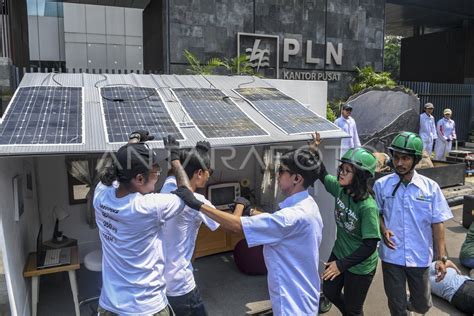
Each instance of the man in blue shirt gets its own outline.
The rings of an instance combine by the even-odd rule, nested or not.
[[[436,282],[436,270],[437,262],[433,262],[430,267],[430,284],[432,293],[448,301],[458,309],[463,312],[472,315],[474,314],[474,280],[467,276],[461,274],[461,273],[457,266],[451,261],[447,259],[446,264],[447,272],[443,280],[439,282]]]
[[[231,214],[217,210],[196,199],[190,190],[181,188],[173,192],[182,198],[189,207],[200,211],[220,224],[225,229],[235,232],[243,232],[248,243],[249,247],[263,245],[263,252],[268,272],[268,286],[274,316],[316,316],[318,312],[320,289],[320,279],[318,271],[319,259],[319,247],[321,242],[323,225],[318,206],[307,189],[320,175],[319,158],[307,150],[296,150],[285,153],[282,157],[280,166],[278,170],[278,180],[279,188],[287,198],[279,204],[280,209],[272,213],[262,213],[250,208],[248,201],[241,200],[236,203],[246,205],[244,212],[245,217],[239,217],[239,213]]]
[[[436,281],[441,281],[446,273],[445,263],[447,259],[445,255],[444,221],[453,217],[449,207],[437,183],[432,180],[417,173],[413,168],[421,160],[423,148],[423,142],[417,134],[408,132],[402,132],[394,138],[389,149],[393,157],[395,172],[376,181],[374,188],[376,199],[380,212],[380,222],[383,241],[379,249],[382,262],[384,285],[391,315],[407,315],[407,309],[423,314],[427,312],[431,306],[431,297],[429,281],[429,267],[432,261],[434,243],[438,256],[436,270],[437,274]],[[410,291],[410,301],[407,303],[406,290],[406,282]]]

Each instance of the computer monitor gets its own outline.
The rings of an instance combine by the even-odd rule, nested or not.
[[[227,210],[230,208],[229,205],[234,203],[234,200],[238,197],[240,197],[240,186],[239,182],[231,182],[227,183],[213,184],[207,187],[207,197],[210,202],[218,209],[223,210]]]

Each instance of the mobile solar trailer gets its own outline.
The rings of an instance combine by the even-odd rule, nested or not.
[[[51,92],[80,90],[81,106],[74,111],[56,113],[76,113],[75,119],[83,121],[74,125],[77,137],[63,137],[59,129],[52,129],[52,134],[39,141],[39,132],[31,138],[30,143],[12,141],[8,144],[5,136],[0,147],[0,182],[2,205],[1,210],[0,241],[12,314],[26,315],[30,313],[30,283],[21,275],[28,252],[34,251],[35,238],[41,222],[44,226],[45,236],[54,229],[53,209],[55,205],[64,207],[71,216],[59,224],[65,235],[78,240],[81,257],[100,245],[97,230],[89,228],[86,222],[86,204],[69,204],[67,171],[65,161],[70,158],[97,157],[106,152],[117,150],[126,140],[132,128],[116,118],[105,119],[106,96],[102,89],[113,86],[151,88],[157,91],[148,98],[143,89],[133,89],[134,95],[112,97],[112,102],[134,102],[143,97],[154,104],[135,105],[149,107],[146,111],[132,110],[122,115],[121,119],[132,118],[139,113],[154,113],[161,117],[166,114],[167,122],[173,122],[183,135],[182,147],[190,147],[203,138],[203,133],[190,118],[191,112],[187,112],[171,89],[196,88],[220,90],[226,103],[239,108],[249,120],[265,131],[267,135],[235,137],[226,134],[219,138],[208,138],[220,158],[228,158],[228,149],[235,148],[235,158],[226,161],[232,164],[225,164],[223,159],[216,159],[215,166],[216,172],[210,183],[251,179],[251,185],[258,195],[263,176],[258,160],[269,146],[303,146],[309,138],[309,134],[297,134],[289,135],[270,121],[233,90],[246,87],[275,88],[301,102],[303,106],[325,117],[327,83],[277,80],[265,80],[249,77],[146,75],[38,74],[26,74],[19,88],[38,87],[59,87]],[[335,231],[332,212],[334,201],[318,182],[312,192],[320,208],[325,225],[322,245],[320,251],[322,261],[328,256],[334,239]],[[341,130],[321,131],[324,140],[323,157],[329,172],[334,173],[341,137],[347,136]],[[30,176],[30,189],[25,189],[23,213],[15,220],[16,215],[12,179],[17,175]],[[148,144],[164,157],[163,144],[157,140]],[[13,120],[18,124],[8,126],[22,126],[23,119],[11,110]],[[109,133],[121,134],[123,142],[112,142]],[[21,137],[21,133],[10,132],[10,140]],[[54,101],[47,101],[49,95],[42,95],[46,103]],[[233,168],[244,163],[245,169]],[[59,93],[60,100],[65,101],[65,95]],[[165,108],[153,112],[157,105]],[[40,116],[43,112],[39,111],[33,115]],[[79,106],[78,102],[72,102],[72,106]],[[154,130],[155,135],[159,135],[160,130]],[[35,104],[28,101],[19,104]],[[60,87],[75,88],[65,90]],[[116,89],[117,93],[125,90]],[[6,136],[5,130],[0,134]]]

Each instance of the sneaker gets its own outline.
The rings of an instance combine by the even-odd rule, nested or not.
[[[471,269],[469,274],[471,279],[474,279],[474,269]]]

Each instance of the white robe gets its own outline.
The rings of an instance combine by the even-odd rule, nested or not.
[[[348,138],[343,138],[341,141],[341,145],[340,158],[351,148],[360,147],[361,145],[358,134],[355,120],[350,116],[346,119],[342,116],[335,120],[335,124],[352,137]]]
[[[435,120],[433,116],[426,113],[422,113],[420,116],[420,125],[419,134],[423,141],[423,146],[425,151],[427,151],[428,155],[431,156],[433,148],[433,143],[436,138],[437,140],[437,135],[435,123]]]
[[[443,117],[437,123],[436,128],[438,136],[435,146],[435,160],[444,160],[447,155],[451,150],[453,141],[456,141],[455,122],[451,119],[447,119]]]

